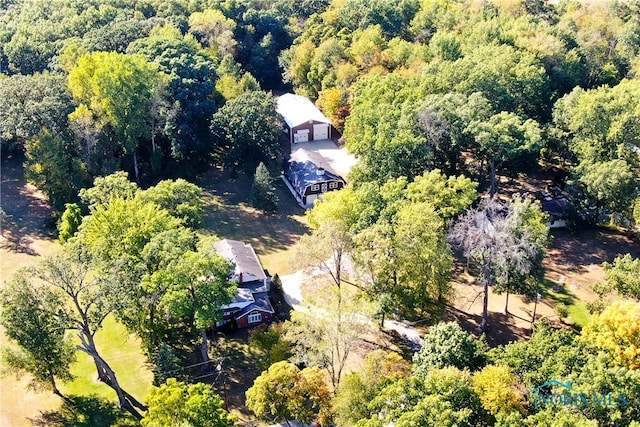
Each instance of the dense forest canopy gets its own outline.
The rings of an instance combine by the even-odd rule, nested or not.
[[[540,160],[568,174],[569,191],[582,202],[575,204],[591,222],[606,218],[625,224],[633,219],[633,205],[638,193],[638,92],[640,40],[640,6],[637,1],[617,1],[589,4],[573,1],[449,1],[439,0],[363,1],[290,0],[96,1],[13,1],[4,1],[0,13],[0,142],[5,148],[26,151],[28,176],[60,208],[95,177],[123,169],[144,185],[169,176],[192,176],[214,164],[251,171],[262,159],[277,164],[278,148],[268,124],[254,159],[245,165],[238,161],[238,154],[255,148],[243,138],[229,142],[250,119],[234,121],[227,114],[242,116],[256,106],[244,101],[215,116],[224,105],[250,91],[292,90],[312,98],[344,135],[348,148],[361,159],[350,178],[356,184],[417,176],[436,167],[448,174],[464,173],[481,183],[487,180],[490,165],[515,172],[536,169]],[[136,117],[131,117],[124,106],[136,102]],[[610,175],[605,181],[598,178],[606,169]]]
[[[25,151],[27,177],[47,194],[57,209],[76,199],[78,190],[89,185],[94,177],[125,169],[139,183],[148,185],[168,176],[192,177],[212,164],[238,164],[227,156],[228,152],[244,152],[252,146],[230,146],[215,125],[214,114],[227,103],[251,91],[285,89],[277,59],[282,50],[290,47],[307,17],[326,7],[325,1],[248,1],[106,1],[77,2],[73,1],[4,1],[0,13],[0,142],[5,150]],[[273,154],[278,148],[277,133],[265,134],[264,153],[255,153],[255,158],[275,160]],[[239,119],[253,107],[240,99],[232,113]],[[277,119],[274,113],[261,118],[267,128],[275,126]],[[257,164],[239,166],[255,170]],[[229,135],[242,133],[236,128]],[[240,140],[233,143],[241,145],[247,142]]]
[[[322,322],[299,310],[288,323],[263,331],[279,355],[248,392],[247,404],[259,417],[331,422],[346,426],[417,425],[627,425],[638,418],[640,262],[629,255],[604,264],[607,282],[600,294],[615,293],[628,300],[606,305],[604,298],[590,305],[595,317],[579,334],[537,323],[530,341],[489,349],[452,323],[433,327],[412,365],[395,354],[372,352],[360,372],[342,373],[347,357],[364,325],[361,309],[383,326],[386,317],[440,321],[454,291],[451,281],[457,246],[482,281],[485,296],[482,329],[486,330],[488,287],[499,293],[512,293],[535,297],[544,274],[542,261],[548,240],[547,216],[528,198],[476,203],[483,193],[501,193],[499,175],[545,171],[570,201],[574,220],[634,227],[640,225],[640,1],[581,2],[573,0],[55,0],[0,0],[0,146],[4,153],[25,157],[25,178],[45,193],[61,217],[59,228],[63,252],[15,275],[2,294],[2,323],[20,349],[7,355],[13,371],[34,373],[34,384],[62,395],[55,382],[69,380],[74,351],[64,335],[70,328],[80,332],[81,349],[95,360],[99,378],[117,392],[119,405],[148,426],[173,420],[186,425],[232,425],[220,399],[183,369],[197,353],[198,365],[213,369],[207,333],[237,291],[229,277],[232,265],[213,253],[210,241],[197,233],[203,214],[202,189],[187,181],[213,166],[238,174],[255,174],[254,203],[278,209],[271,174],[285,155],[279,141],[282,135],[275,97],[286,90],[310,97],[330,119],[350,151],[359,158],[344,189],[327,194],[307,216],[312,231],[298,242],[296,261],[324,262],[331,257],[333,297]],[[140,338],[157,386],[145,404],[128,395],[92,340],[111,314]],[[617,404],[572,408],[538,407],[523,392],[560,377],[576,380],[576,392],[616,396]],[[360,299],[352,298],[342,269],[348,257],[367,277],[354,285]],[[311,366],[301,369],[284,360],[290,351]],[[320,367],[329,371],[334,389],[331,396]],[[170,399],[176,392],[193,400]],[[555,385],[538,393],[560,392]]]

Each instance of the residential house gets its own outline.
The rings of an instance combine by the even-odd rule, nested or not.
[[[283,116],[286,125],[283,129],[288,135],[291,144],[302,142],[314,141],[331,139],[332,131],[332,127],[329,119],[307,98],[302,96],[288,93],[277,98],[277,112]]]
[[[538,197],[540,204],[541,210],[549,215],[550,219],[549,223],[547,224],[551,229],[560,228],[565,228],[567,225],[566,218],[567,209],[569,205],[569,201],[560,190],[552,187],[549,192],[545,191],[538,191]]]
[[[327,160],[317,152],[307,150],[300,148],[293,152],[283,165],[283,173],[282,177],[285,183],[300,205],[305,208],[309,208],[313,206],[314,201],[320,198],[325,192],[341,189],[346,183],[344,179],[333,171]]]
[[[233,327],[244,328],[270,322],[275,314],[269,298],[271,279],[261,265],[251,245],[235,240],[224,239],[214,244],[215,251],[234,265],[232,279],[238,283],[237,294],[233,301],[223,307],[224,312],[223,320],[215,326],[229,325]]]

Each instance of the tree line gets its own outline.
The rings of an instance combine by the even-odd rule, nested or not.
[[[426,170],[437,168],[449,175],[464,173],[495,193],[496,173],[513,174],[535,170],[540,162],[557,170],[556,176],[571,196],[577,217],[592,224],[608,220],[626,226],[633,223],[639,183],[637,103],[630,100],[638,97],[638,62],[640,25],[637,2],[612,2],[592,6],[570,1],[551,4],[543,1],[524,2],[410,1],[393,2],[375,1],[335,2],[309,19],[304,31],[281,56],[285,77],[299,92],[313,98],[343,131],[347,147],[361,159],[350,177],[355,184],[373,181],[382,184],[389,178],[414,178]]]
[[[623,426],[637,426],[639,390],[640,383],[637,347],[639,334],[637,328],[628,328],[624,324],[633,323],[639,314],[637,304],[628,301],[615,303],[593,318],[581,332],[554,328],[545,320],[537,323],[529,340],[489,348],[486,341],[476,339],[454,322],[443,322],[432,327],[424,337],[422,348],[409,361],[397,352],[381,349],[369,352],[359,369],[346,374],[333,392],[327,389],[326,384],[318,379],[317,365],[300,369],[294,364],[285,360],[275,362],[258,377],[247,393],[247,404],[262,420],[300,420],[304,422],[316,421],[324,425],[371,427],[393,424],[400,426],[552,426],[568,425],[583,427],[600,425]],[[367,327],[361,323],[359,333]],[[286,331],[282,339],[289,339]]]
[[[77,3],[62,0],[53,2],[5,1],[0,14],[0,29],[3,42],[0,51],[0,142],[4,150],[22,152],[26,155],[27,178],[46,194],[57,209],[62,210],[65,203],[77,201],[78,190],[90,186],[93,178],[125,169],[137,183],[147,186],[167,177],[192,178],[213,164],[253,173],[260,162],[273,166],[277,157],[282,155],[278,144],[279,128],[273,97],[263,91],[284,88],[277,60],[281,50],[288,47],[308,17],[326,5],[321,1],[283,1],[263,2],[241,1],[199,1],[186,4],[172,1],[130,2],[93,2]]]

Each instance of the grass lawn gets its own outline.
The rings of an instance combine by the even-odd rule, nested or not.
[[[587,309],[585,302],[580,299],[565,285],[559,291],[555,291],[554,288],[555,283],[547,279],[543,284],[543,297],[553,302],[556,306],[559,304],[563,304],[566,306],[568,314],[568,318],[571,323],[580,327],[584,327],[589,321],[591,317]]]
[[[215,168],[200,178],[198,184],[204,188],[205,210],[200,231],[201,235],[209,235],[242,241],[252,245],[264,266],[272,275],[277,274],[281,275],[292,273],[298,269],[290,251],[301,235],[309,231],[304,209],[298,206],[295,200],[279,177],[274,181],[279,199],[277,212],[266,213],[251,207],[250,202],[252,178],[241,174],[236,177],[231,177],[227,174]]]
[[[96,346],[101,355],[115,372],[121,387],[131,394],[140,401],[144,400],[150,389],[153,377],[152,373],[145,364],[145,358],[140,349],[140,340],[135,336],[129,334],[124,327],[111,316],[104,321],[103,328],[96,333]],[[78,359],[72,368],[72,372],[75,377],[74,381],[61,387],[63,393],[83,395],[94,394],[112,401],[117,401],[116,393],[108,386],[98,381],[96,368],[92,358],[84,352],[77,352]]]

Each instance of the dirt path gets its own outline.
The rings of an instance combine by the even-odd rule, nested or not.
[[[51,233],[45,232],[52,211],[44,196],[33,187],[25,183],[21,158],[9,157],[5,158],[3,153],[0,172],[1,179],[0,194],[0,204],[7,217],[2,223],[0,239],[0,288],[17,269],[33,264],[39,257],[54,253],[60,249],[60,245],[53,238]],[[36,417],[41,410],[55,409],[59,404],[59,399],[49,392],[37,393],[27,389],[28,378],[24,377],[17,379],[12,376],[0,378],[0,426],[31,426],[26,417]],[[0,345],[4,346],[8,342],[4,332],[0,326]]]

